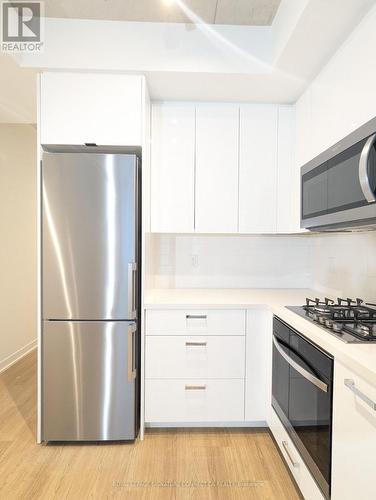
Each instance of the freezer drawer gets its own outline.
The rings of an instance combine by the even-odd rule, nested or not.
[[[135,388],[136,366],[135,345],[137,332],[135,322],[80,322],[46,321],[43,326],[42,348],[43,352],[42,371],[43,376],[42,393],[42,440],[47,441],[64,441],[128,440],[136,438],[136,417]]]
[[[137,191],[138,187],[137,160],[134,155],[83,153],[44,153],[42,162],[43,192],[42,264],[43,290],[43,318],[65,320],[135,320],[137,275],[136,263],[137,259],[138,204]]]

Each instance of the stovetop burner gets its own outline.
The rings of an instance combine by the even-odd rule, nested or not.
[[[360,298],[354,300],[350,298],[344,299],[338,298],[336,302],[331,299],[326,298],[322,301],[318,298],[313,299],[307,298],[305,306],[287,308],[311,321],[319,324],[323,329],[344,341],[349,343],[376,342],[376,304],[366,303]]]

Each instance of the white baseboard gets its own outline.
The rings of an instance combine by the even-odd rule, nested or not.
[[[37,347],[37,340],[35,339],[14,353],[0,361],[0,373],[8,369],[9,368]]]
[[[145,422],[145,427],[148,428],[251,428],[255,427],[262,428],[269,427],[265,421],[254,421],[252,422],[179,422],[157,423],[151,423]]]

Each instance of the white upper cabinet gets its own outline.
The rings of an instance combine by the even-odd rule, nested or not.
[[[156,232],[170,232],[174,233],[194,231],[194,178],[195,156],[195,106],[191,104],[181,104],[169,103],[167,104],[154,104],[152,108],[152,162],[151,185],[151,231]]]
[[[137,146],[142,145],[142,114],[143,110],[142,97],[143,77],[134,75],[46,72],[41,75],[40,96],[40,131],[42,144],[64,144],[81,145],[87,143],[95,143],[99,145],[114,145]]]
[[[238,231],[238,169],[239,129],[239,109],[238,105],[220,104],[199,104],[196,108],[196,195],[195,228],[197,232],[208,233],[232,233]]]
[[[278,142],[277,146],[278,156],[277,179],[277,232],[281,233],[300,232],[300,170],[295,166],[294,157],[295,117],[295,107],[288,105],[280,105],[278,111]]]
[[[278,109],[276,105],[253,104],[240,106],[240,145],[239,190],[239,231],[243,233],[271,233],[276,232],[277,226],[276,218],[277,204],[277,139]]]

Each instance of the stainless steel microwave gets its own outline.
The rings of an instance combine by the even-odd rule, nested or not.
[[[312,160],[301,168],[301,227],[317,231],[330,231],[371,227],[376,229],[376,118],[371,120],[339,142]]]

